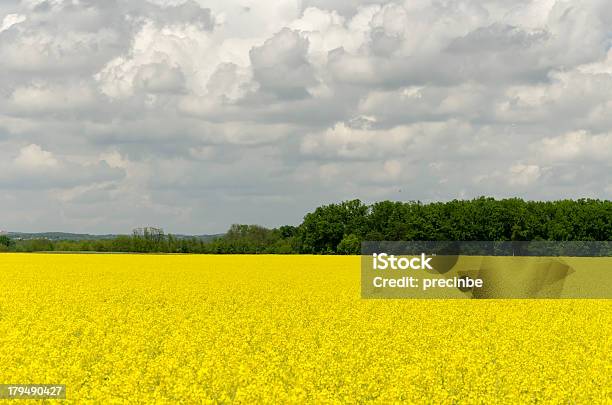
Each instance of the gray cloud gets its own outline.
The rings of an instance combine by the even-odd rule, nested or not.
[[[67,189],[94,183],[101,183],[111,181],[120,181],[124,176],[123,170],[116,168],[111,168],[105,161],[97,162],[75,162],[59,158],[52,153],[35,144],[30,144],[21,148],[15,157],[5,157],[0,167],[0,189],[8,190],[21,189],[37,190],[60,189]]]
[[[350,198],[431,200],[489,195],[547,199],[571,197],[611,198],[612,104],[612,3],[604,0],[552,1],[503,0],[399,1],[276,0],[271,2],[203,0],[11,0],[0,3],[0,218],[0,227],[16,230],[56,230],[102,232],[128,232],[134,226],[159,225],[173,232],[200,233],[224,231],[233,221],[274,225],[299,222],[303,214],[318,205]]]
[[[284,28],[261,46],[252,48],[250,55],[255,79],[260,85],[263,91],[267,91],[285,98],[301,98],[309,95],[307,88],[316,84],[313,68],[307,59],[309,45],[308,40],[304,38],[297,32]]]
[[[166,93],[181,92],[184,87],[185,78],[180,68],[176,67],[172,67],[164,63],[156,63],[140,66],[134,78],[134,86],[142,91],[150,93]]]

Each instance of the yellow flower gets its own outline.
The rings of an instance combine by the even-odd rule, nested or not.
[[[43,383],[66,384],[68,403],[339,403],[534,403],[610,403],[612,399],[612,302],[604,300],[499,300],[493,301],[449,300],[361,300],[359,257],[303,256],[85,255],[1,254],[0,267],[0,383]]]

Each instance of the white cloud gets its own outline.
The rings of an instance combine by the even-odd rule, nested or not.
[[[509,171],[509,176],[508,180],[511,185],[522,186],[527,186],[531,185],[539,180],[541,176],[541,169],[538,165],[534,165],[516,164],[511,167]]]
[[[221,1],[182,0],[36,1],[11,2],[0,6],[0,187],[8,202],[28,199],[24,206],[14,203],[0,213],[0,221],[18,230],[17,213],[32,212],[33,226],[65,230],[125,232],[133,226],[161,222],[173,232],[219,232],[234,222],[259,222],[267,226],[299,222],[303,214],[318,205],[348,198],[432,200],[483,195],[552,198],[587,196],[610,198],[612,147],[612,55],[609,32],[612,21],[612,3],[606,0],[477,1],[325,0]]]
[[[548,137],[541,140],[535,147],[535,153],[539,156],[553,162],[570,162],[575,161],[588,162],[597,161],[612,162],[612,134],[591,134],[585,131],[577,131],[554,137]]]
[[[180,68],[168,66],[166,63],[154,63],[140,66],[134,78],[134,86],[146,92],[155,93],[173,93],[182,91],[184,87],[185,78]]]
[[[4,18],[1,25],[0,26],[0,32],[10,29],[13,26],[20,23],[24,22],[27,18],[25,15],[15,14],[9,14],[4,17]]]
[[[58,84],[41,83],[39,84],[22,86],[15,89],[12,93],[9,99],[10,107],[17,113],[23,115],[35,115],[45,113],[61,112],[61,111],[73,113],[90,109],[95,105],[96,97],[95,90],[84,83]]]
[[[58,166],[58,162],[51,152],[43,150],[39,145],[31,144],[30,145],[23,147],[19,152],[14,161],[17,166],[26,169],[37,169],[54,168]]]
[[[254,74],[254,78],[259,84],[263,92],[270,92],[283,98],[300,98],[309,96],[308,88],[317,84],[313,68],[307,58],[309,43],[307,39],[301,36],[299,32],[285,28],[266,41],[262,46],[253,48],[250,53]]]
[[[402,170],[402,165],[399,161],[395,160],[389,160],[384,163],[384,173],[390,177],[391,178],[397,178],[400,174]]]
[[[148,20],[134,37],[132,47],[127,54],[118,57],[108,62],[100,72],[95,75],[103,92],[112,98],[123,98],[132,96],[137,86],[144,90],[166,89],[170,87],[174,90],[185,82],[194,92],[202,93],[204,85],[213,72],[218,61],[217,50],[210,36],[210,31],[202,29],[198,26],[189,24],[178,26],[160,26],[153,21]],[[162,73],[162,77],[157,77],[154,82],[152,77],[148,77],[148,82],[143,83],[151,73],[152,69]]]

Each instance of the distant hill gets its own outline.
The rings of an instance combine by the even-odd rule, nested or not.
[[[172,234],[172,236],[181,239],[186,239],[195,238],[200,239],[204,241],[210,241],[224,236],[226,234],[222,233],[220,234],[213,234],[207,235],[209,234],[201,235],[188,235],[176,234]]]
[[[26,240],[38,239],[57,240],[70,240],[74,241],[87,240],[106,240],[113,239],[122,235],[116,234],[106,234],[102,235],[59,232],[26,233],[20,232],[8,232],[7,234],[11,239]],[[171,234],[175,237],[179,239],[197,238],[205,241],[209,241],[224,235],[225,234],[199,235],[193,235]]]
[[[60,232],[48,232],[34,233],[12,232],[8,232],[8,236],[14,239],[28,240],[33,239],[63,240],[93,240],[112,239],[119,235],[112,234],[102,235],[83,234]]]

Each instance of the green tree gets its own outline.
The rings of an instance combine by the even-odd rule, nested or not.
[[[341,254],[353,255],[360,254],[361,250],[361,241],[357,235],[353,234],[349,234],[344,237],[337,247],[337,252]]]
[[[0,235],[0,245],[1,245],[7,248],[11,246],[13,243],[12,239],[10,238],[6,235]]]
[[[5,252],[7,251],[14,246],[14,241],[6,235],[0,235],[0,251]]]
[[[335,253],[338,245],[347,234],[354,234],[362,237],[367,232],[368,224],[367,217],[369,213],[369,206],[362,204],[360,200],[352,200],[320,207],[313,212],[306,215],[303,222],[300,227],[301,248],[304,253]]]

